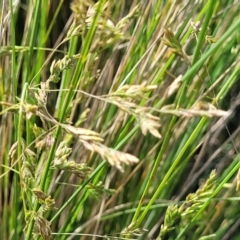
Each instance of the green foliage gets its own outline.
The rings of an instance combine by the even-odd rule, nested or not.
[[[239,33],[240,23],[239,14],[240,4],[235,1],[125,1],[90,0],[54,1],[9,1],[0,1],[1,12],[0,19],[0,159],[0,239],[45,239],[177,239],[238,239],[239,216],[237,208],[240,180],[238,108],[239,102]]]

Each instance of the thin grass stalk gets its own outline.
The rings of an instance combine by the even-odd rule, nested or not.
[[[29,84],[25,83],[23,88],[22,91],[20,106],[19,110],[19,114],[17,130],[17,134],[18,148],[18,154],[17,158],[20,159],[22,154],[23,149],[22,148],[22,134],[23,116],[23,107],[22,103],[23,103],[27,96],[27,89],[28,85]],[[21,187],[21,195],[23,203],[24,213],[26,218],[27,210],[27,205],[25,200],[26,200],[24,195],[24,191],[23,187]],[[21,161],[19,161],[19,165],[20,181],[20,186],[24,186],[22,185],[24,184],[22,181],[21,170]]]
[[[167,147],[170,139],[171,137],[172,129],[177,119],[177,117],[173,116],[175,117],[172,117],[169,127],[163,142],[159,153],[155,162],[149,178],[145,187],[144,191],[140,200],[136,211],[134,215],[132,220],[131,225],[133,224],[134,228],[137,228],[141,223],[143,219],[141,221],[140,218],[143,213],[140,216],[140,210],[141,212],[142,205],[145,199],[150,186],[151,186],[153,179],[156,173],[158,167],[161,161]],[[147,212],[143,214],[145,214],[144,217],[146,214]],[[151,206],[150,204],[149,206]]]
[[[56,137],[59,136],[61,129],[61,128],[62,127],[58,126],[56,131],[55,138],[55,140],[52,146],[47,160],[45,164],[43,174],[41,179],[40,188],[43,192],[47,192],[47,190],[46,183],[49,177],[50,176],[48,176],[51,163],[53,158],[54,158],[55,150],[57,146],[57,139]],[[31,219],[27,229],[26,238],[24,239],[29,240],[32,238],[32,233],[34,224],[34,220],[32,217]],[[40,205],[38,201],[39,200],[36,200],[33,208],[33,212],[37,212],[38,209]]]
[[[79,214],[79,213],[84,206],[84,202],[86,201],[88,197],[87,193],[84,192],[82,195],[81,199],[78,200],[77,204],[73,207],[71,209],[71,213],[70,211],[68,219],[65,222],[63,226],[59,229],[59,233],[69,232],[71,231],[73,226],[76,221]],[[73,198],[71,202],[73,202],[74,199]],[[82,191],[84,189],[83,187]],[[65,240],[62,238],[61,238],[61,239]],[[101,171],[100,169],[99,172]],[[69,203],[70,205],[70,202]]]
[[[102,161],[104,162],[101,162],[98,166],[90,175],[78,188],[66,202],[57,212],[50,221],[51,222],[53,222],[62,212],[68,205],[80,192],[81,191],[86,187],[86,186],[94,177],[104,166],[106,162]]]
[[[100,1],[98,6],[96,10],[96,13],[93,19],[93,21],[85,39],[83,39],[83,41],[81,49],[81,57],[80,57],[73,75],[72,82],[70,86],[69,91],[66,97],[64,102],[64,106],[61,110],[60,117],[60,122],[62,122],[65,116],[65,112],[70,102],[74,95],[74,91],[79,84],[82,79],[81,78],[81,72],[83,68],[86,61],[88,52],[90,47],[90,45],[96,29],[99,16],[100,16],[101,10],[106,1],[107,0],[104,0]]]
[[[46,42],[49,37],[51,31],[53,27],[56,22],[56,19],[61,9],[62,5],[64,1],[65,0],[60,0],[58,5],[54,13],[53,18],[52,18],[48,28],[44,37],[44,41],[42,42]]]
[[[154,7],[154,11],[153,16],[155,17],[152,18],[150,23],[149,24],[149,28],[147,30],[147,36],[148,42],[151,38],[151,37],[155,30],[157,26],[159,18],[160,18],[161,14],[158,13],[160,7],[161,1],[158,1],[155,8]],[[149,6],[150,8],[150,4],[151,4],[149,1]]]
[[[173,174],[181,160],[181,158],[188,147],[194,140],[194,139],[199,133],[200,130],[201,132],[202,127],[205,123],[207,119],[204,117],[199,123],[198,125],[193,132],[186,143],[181,151],[176,158],[166,174],[165,175],[162,181],[152,197],[149,202],[144,211],[137,220],[137,222],[136,226],[139,226],[144,219],[149,210],[151,206],[164,188],[165,187],[168,180],[172,174]]]
[[[77,202],[72,202],[77,199],[75,199],[76,196],[74,192],[74,197],[68,203],[65,207],[71,203],[73,207],[72,207],[67,219],[66,219],[65,223],[61,228],[58,233],[69,232],[73,229],[72,228],[73,224],[75,223],[79,214],[79,213],[84,206],[85,201],[87,200],[89,196],[89,192],[86,190],[85,190]],[[85,182],[83,183],[84,187],[82,185],[77,189],[78,193],[78,194],[82,191],[83,191],[85,187],[91,181],[93,184],[94,182],[94,178],[97,178],[97,183],[98,181],[99,175],[101,175],[101,173],[106,162],[103,162],[103,165],[95,173],[89,181],[85,183]],[[79,189],[80,188],[82,189]]]
[[[27,67],[25,77],[27,78],[23,79],[23,84],[28,83],[30,83],[32,75],[32,71],[30,70],[35,69],[31,66],[32,64],[33,52],[37,33],[39,21],[40,12],[42,0],[40,0],[35,3],[33,3],[33,19],[32,23],[33,23],[31,27],[30,34],[29,49],[27,61],[26,65]],[[26,143],[29,144],[30,144],[32,140],[32,136],[31,131],[30,121],[26,120]]]
[[[11,72],[11,76],[13,84],[13,92],[16,97],[17,95],[17,88],[16,71],[16,57],[15,44],[16,46],[15,39],[15,18],[13,10],[13,5],[12,0],[10,0],[10,17],[11,35],[11,40],[12,52],[12,56],[11,60],[12,60]],[[16,102],[16,99],[15,100]]]
[[[20,190],[23,206],[23,213],[26,220],[27,210],[27,205],[24,190],[23,186],[24,184],[22,179],[21,170],[21,162],[20,160],[18,165],[20,176],[16,175],[14,177],[15,200],[17,206],[15,206],[16,208],[17,214],[19,210],[19,194],[18,196],[19,190],[19,178],[20,180]],[[26,97],[27,92],[27,88],[28,84],[26,83],[23,88],[21,98],[19,113],[18,119],[17,134],[17,138],[18,144],[17,153],[18,159],[21,158],[22,152],[22,135],[23,115],[23,108],[22,104]],[[18,237],[18,230],[18,216],[16,216],[16,226],[14,234],[16,240]]]
[[[11,60],[12,60],[11,72],[11,76],[13,84],[13,93],[16,97],[17,93],[17,89],[16,70],[16,64],[15,39],[15,20],[13,8],[13,4],[12,0],[9,1],[10,9],[10,18],[11,36],[12,56]],[[19,204],[19,191],[18,182],[19,178],[18,175],[14,175],[14,177],[13,182],[15,191],[14,192],[14,202],[13,221],[13,225],[15,230],[13,234],[13,239],[17,240],[18,238],[18,230],[17,232],[18,227],[18,223],[17,219],[19,210],[20,209]],[[14,117],[14,122],[16,127],[17,125],[17,121],[20,121],[21,117],[15,116]],[[21,151],[21,149],[18,149],[18,155]],[[17,134],[15,134],[14,138],[17,139]],[[21,146],[21,140],[18,145]]]
[[[26,61],[26,55],[28,54],[24,52],[20,52],[18,55],[17,60],[17,72],[16,70],[17,80],[20,76],[21,72],[21,68],[25,69],[26,67],[26,63],[27,62],[22,60],[25,59]],[[24,47],[28,46],[27,49],[29,49],[28,38],[29,32],[30,30],[27,23],[25,23],[25,27],[24,30],[25,34],[24,34],[22,39],[21,42],[21,46],[25,46]],[[25,79],[27,78],[27,71],[24,71],[22,74],[22,78]],[[31,10],[31,8],[29,8],[29,10],[27,14],[27,17],[30,14]]]
[[[202,28],[199,34],[198,41],[197,39],[197,44],[195,49],[192,61],[192,65],[194,65],[199,57],[201,48],[205,39],[207,29],[213,13],[214,7],[214,6],[216,3],[217,2],[213,0],[209,0],[211,1],[208,1],[208,8],[205,19],[204,20]]]
[[[19,209],[20,209],[19,204],[19,192],[18,187],[19,179],[17,175],[14,175],[13,183],[15,191],[14,192],[13,200],[14,202],[14,207],[13,218],[13,222],[12,226],[15,230],[13,234],[13,239],[17,240],[18,238],[18,221],[17,221]],[[11,224],[10,225],[11,227]]]
[[[210,1],[206,1],[208,2],[206,4],[198,15],[195,20],[195,22],[199,21],[206,13],[209,8]],[[190,27],[187,32],[184,36],[182,40],[179,42],[182,44],[184,44],[188,38],[191,33],[191,32],[192,31]]]
[[[23,85],[26,81],[27,82],[29,83],[31,80],[29,73],[32,68],[31,65],[32,64],[33,50],[34,44],[36,37],[38,27],[37,26],[39,22],[40,8],[42,0],[40,0],[35,2],[34,1],[33,14],[33,18],[30,35],[29,48],[27,64],[26,71],[26,79],[23,80]]]
[[[59,106],[63,106],[66,94],[63,90],[63,92],[60,91],[58,96],[56,105],[57,113],[58,118],[60,119],[61,111],[61,107]],[[77,43],[78,41],[77,37],[74,37],[70,39],[69,43],[68,56],[71,57],[77,50]],[[62,80],[61,81],[61,85],[60,89],[67,89],[69,86],[69,80],[71,77],[70,73],[69,71],[65,71],[63,74]]]
[[[46,9],[48,5],[46,0],[42,0],[41,5],[42,5],[41,9],[41,13],[39,13],[39,17],[38,21],[39,27],[38,35],[39,35],[38,46],[36,50],[36,61],[35,66],[29,74],[32,76],[35,75],[34,79],[34,84],[39,84],[41,76],[41,74],[38,74],[34,75],[35,71],[39,71],[39,70],[43,64],[43,60],[45,53],[40,48],[44,47],[45,43],[46,28],[47,24],[46,20],[47,18],[47,14],[48,10]],[[33,140],[33,136],[31,133],[31,122],[27,120],[26,123],[26,130],[27,128],[26,135],[26,144],[29,145]],[[34,44],[33,47],[30,42],[29,51],[32,51],[32,55],[33,57],[33,52],[35,49]],[[34,37],[33,35],[33,44],[36,39],[35,35]],[[28,83],[33,80],[29,79]],[[37,27],[33,27],[37,29],[38,29]],[[32,46],[32,50],[31,47],[31,45]],[[34,118],[34,117],[35,116],[31,117]],[[34,29],[33,32],[35,31]],[[35,34],[37,33],[32,33]]]
[[[216,52],[219,48],[229,37],[234,35],[234,33],[240,26],[240,19],[237,19],[236,22],[234,22],[222,36],[215,44],[215,45],[206,52],[201,57],[184,75],[182,79],[182,82],[186,81],[188,82],[190,77],[192,76],[196,73],[198,69],[202,66],[209,57]]]
[[[175,54],[171,54],[171,55],[167,61],[164,65],[160,70],[156,77],[155,78],[153,83],[155,84],[160,82],[162,79],[167,69],[168,69],[176,55]],[[209,1],[208,1],[202,10],[198,15],[195,20],[196,21],[200,20],[207,10],[208,9]],[[180,42],[181,45],[183,45],[189,37],[191,33],[191,29],[189,27],[189,29],[183,37],[181,41]]]
[[[228,79],[228,80],[221,88],[219,92],[216,97],[215,101],[218,101],[222,99],[220,98],[223,98],[226,94],[230,88],[236,80],[237,77],[240,71],[240,63],[236,65],[232,73]],[[240,61],[240,58],[239,59]]]
[[[45,53],[44,51],[41,51],[41,48],[44,48],[46,41],[48,36],[46,36],[47,16],[47,14],[49,11],[47,8],[48,4],[46,3],[49,1],[45,0],[42,0],[42,4],[39,23],[39,27],[38,36],[39,34],[38,46],[36,54],[36,64],[34,68],[34,72],[36,71],[40,71],[39,70],[43,64],[44,60],[43,60]],[[36,74],[34,73],[35,77],[34,78],[34,82],[35,84],[39,84],[41,76],[41,74]],[[33,50],[35,49],[33,46]]]

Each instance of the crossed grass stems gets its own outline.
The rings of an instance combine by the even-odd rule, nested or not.
[[[1,101],[1,105],[5,107],[1,114],[15,112],[15,126],[18,131],[16,141],[9,150],[10,169],[16,173],[15,182],[19,174],[23,207],[26,223],[26,239],[31,239],[33,233],[45,239],[52,239],[50,223],[57,219],[81,192],[80,207],[73,207],[71,213],[73,221],[63,223],[59,233],[70,231],[79,211],[91,192],[98,196],[105,195],[114,195],[114,191],[110,190],[99,181],[99,175],[104,173],[105,162],[101,161],[98,166],[94,164],[91,168],[85,163],[78,163],[72,159],[73,149],[68,146],[73,141],[77,141],[86,157],[88,163],[93,159],[97,160],[94,153],[98,153],[100,157],[122,172],[124,164],[138,163],[139,159],[133,155],[117,150],[125,144],[134,144],[130,141],[139,127],[143,135],[149,133],[159,140],[157,144],[159,152],[150,168],[139,195],[141,199],[136,208],[131,222],[121,233],[120,238],[138,237],[146,232],[140,226],[156,200],[165,190],[166,183],[172,180],[172,176],[178,176],[177,170],[181,173],[181,160],[185,166],[184,159],[189,159],[201,145],[201,138],[197,136],[206,129],[210,117],[230,118],[234,109],[227,111],[220,110],[216,104],[224,97],[236,79],[238,68],[237,59],[222,73],[214,83],[211,82],[208,90],[200,79],[205,75],[212,80],[210,69],[214,61],[203,64],[213,55],[218,54],[218,50],[236,30],[239,25],[239,20],[235,21],[226,32],[218,40],[206,34],[209,23],[214,11],[214,1],[208,1],[180,42],[178,38],[179,33],[174,34],[169,28],[165,28],[164,36],[160,33],[153,42],[151,37],[160,19],[154,19],[149,23],[152,27],[147,34],[150,47],[139,46],[140,60],[134,57],[135,39],[142,29],[135,28],[132,38],[125,33],[134,21],[144,21],[138,16],[142,5],[134,6],[128,14],[116,23],[109,19],[110,3],[103,0],[94,5],[89,4],[77,5],[77,1],[73,1],[71,6],[74,14],[74,21],[64,39],[53,52],[64,43],[69,42],[69,53],[60,60],[54,60],[51,65],[49,78],[42,82],[39,76],[40,69],[36,67],[36,72],[30,77],[26,73],[20,100],[15,97],[16,103],[12,104],[7,101]],[[182,204],[168,207],[158,238],[165,239],[171,235],[180,240],[184,233],[202,217],[204,211],[214,197],[240,167],[236,164],[227,171],[216,187],[216,172],[212,172],[205,184],[200,187],[195,194],[190,194]],[[98,55],[104,50],[115,46],[120,49],[127,43],[126,55],[123,59],[107,94],[102,95],[90,94],[83,90],[99,79],[104,79],[104,71],[100,72],[94,67],[99,61]],[[82,183],[62,206],[54,216],[49,214],[56,210],[55,197],[48,194],[52,192],[56,175],[53,170],[63,173],[69,172],[81,179]],[[184,74],[180,75],[166,87],[162,84],[163,74],[173,65],[174,55],[187,66],[188,70]],[[87,97],[92,103],[101,102],[102,111],[94,118],[88,116],[92,111],[86,108],[79,117],[76,125],[71,124],[77,104],[82,103]],[[61,82],[56,109],[58,105],[57,119],[51,116],[47,109],[48,95],[54,91],[50,87]],[[150,187],[156,177],[163,158],[171,162],[160,183],[153,192]],[[197,39],[197,47],[191,58],[182,47],[192,33]],[[12,40],[12,70],[17,70],[18,66],[14,59],[17,50],[20,58],[24,56],[21,48],[17,49]],[[162,41],[171,53],[151,55],[154,49],[162,48],[156,46]],[[190,122],[194,128],[188,137],[179,132],[177,126],[183,127]],[[95,121],[101,133],[80,126],[86,123],[91,129],[94,124],[88,123],[90,118],[103,120]],[[108,110],[114,117],[107,126],[100,127]],[[82,39],[82,52],[75,55],[76,39],[79,35]],[[168,144],[177,143],[179,138],[184,140],[167,156]],[[116,139],[111,143],[111,131],[105,130],[111,125],[118,130],[113,131]],[[38,115],[44,127],[40,128],[32,124]],[[145,67],[146,59],[151,60],[152,65],[143,75]],[[163,62],[160,68],[155,66],[159,56],[163,57]],[[197,20],[206,13],[201,29]],[[27,142],[22,138],[24,125],[26,125]],[[138,68],[143,77],[138,85],[137,76]],[[107,147],[103,142],[102,134],[106,139],[113,147]],[[33,45],[30,45],[28,60],[33,56]],[[147,195],[152,193],[152,197],[143,208]],[[210,44],[200,53],[205,40]],[[157,99],[158,88],[162,89],[161,99]],[[34,91],[34,101],[30,100],[29,95],[30,91]],[[34,131],[36,140],[28,135]],[[124,123],[122,128],[118,123],[120,118]],[[41,151],[43,156],[39,162],[37,160]],[[50,58],[41,65],[41,70],[48,62]],[[3,48],[5,54],[9,53],[9,48]],[[224,80],[220,89],[216,84]],[[7,171],[1,176],[6,176],[9,167],[5,164]],[[34,38],[34,20],[33,22],[32,38]],[[188,101],[184,101],[185,94],[188,94]],[[69,79],[72,72],[72,78],[69,89]],[[16,200],[16,209],[21,205]],[[16,240],[18,234],[17,229],[14,234]],[[150,2],[145,11],[149,11]],[[82,79],[89,79],[83,84]],[[15,71],[12,78],[16,80]],[[39,81],[39,85],[31,86]],[[33,143],[37,151],[33,151]],[[56,193],[60,190],[55,186]],[[32,199],[36,200],[33,207]],[[169,15],[173,9],[169,8]],[[89,72],[96,72],[90,76]],[[158,132],[161,126],[162,132]],[[133,127],[134,122],[138,123]]]

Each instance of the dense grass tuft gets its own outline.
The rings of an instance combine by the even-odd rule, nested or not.
[[[239,121],[240,25],[240,4],[237,0],[221,1],[208,0],[198,1],[105,1],[78,0],[66,1],[24,1],[2,0],[0,4],[1,8],[0,23],[0,149],[0,239],[45,239],[155,239],[159,240],[206,239],[240,239],[238,206],[240,185],[239,136]]]

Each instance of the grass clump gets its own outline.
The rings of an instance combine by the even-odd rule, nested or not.
[[[239,128],[238,124],[239,88],[239,16],[240,5],[235,1],[136,1],[82,1],[78,0],[53,2],[45,1],[10,1],[1,1],[0,94],[0,193],[1,239],[181,239],[236,239],[240,237],[237,230],[239,226],[237,207],[239,186]]]

